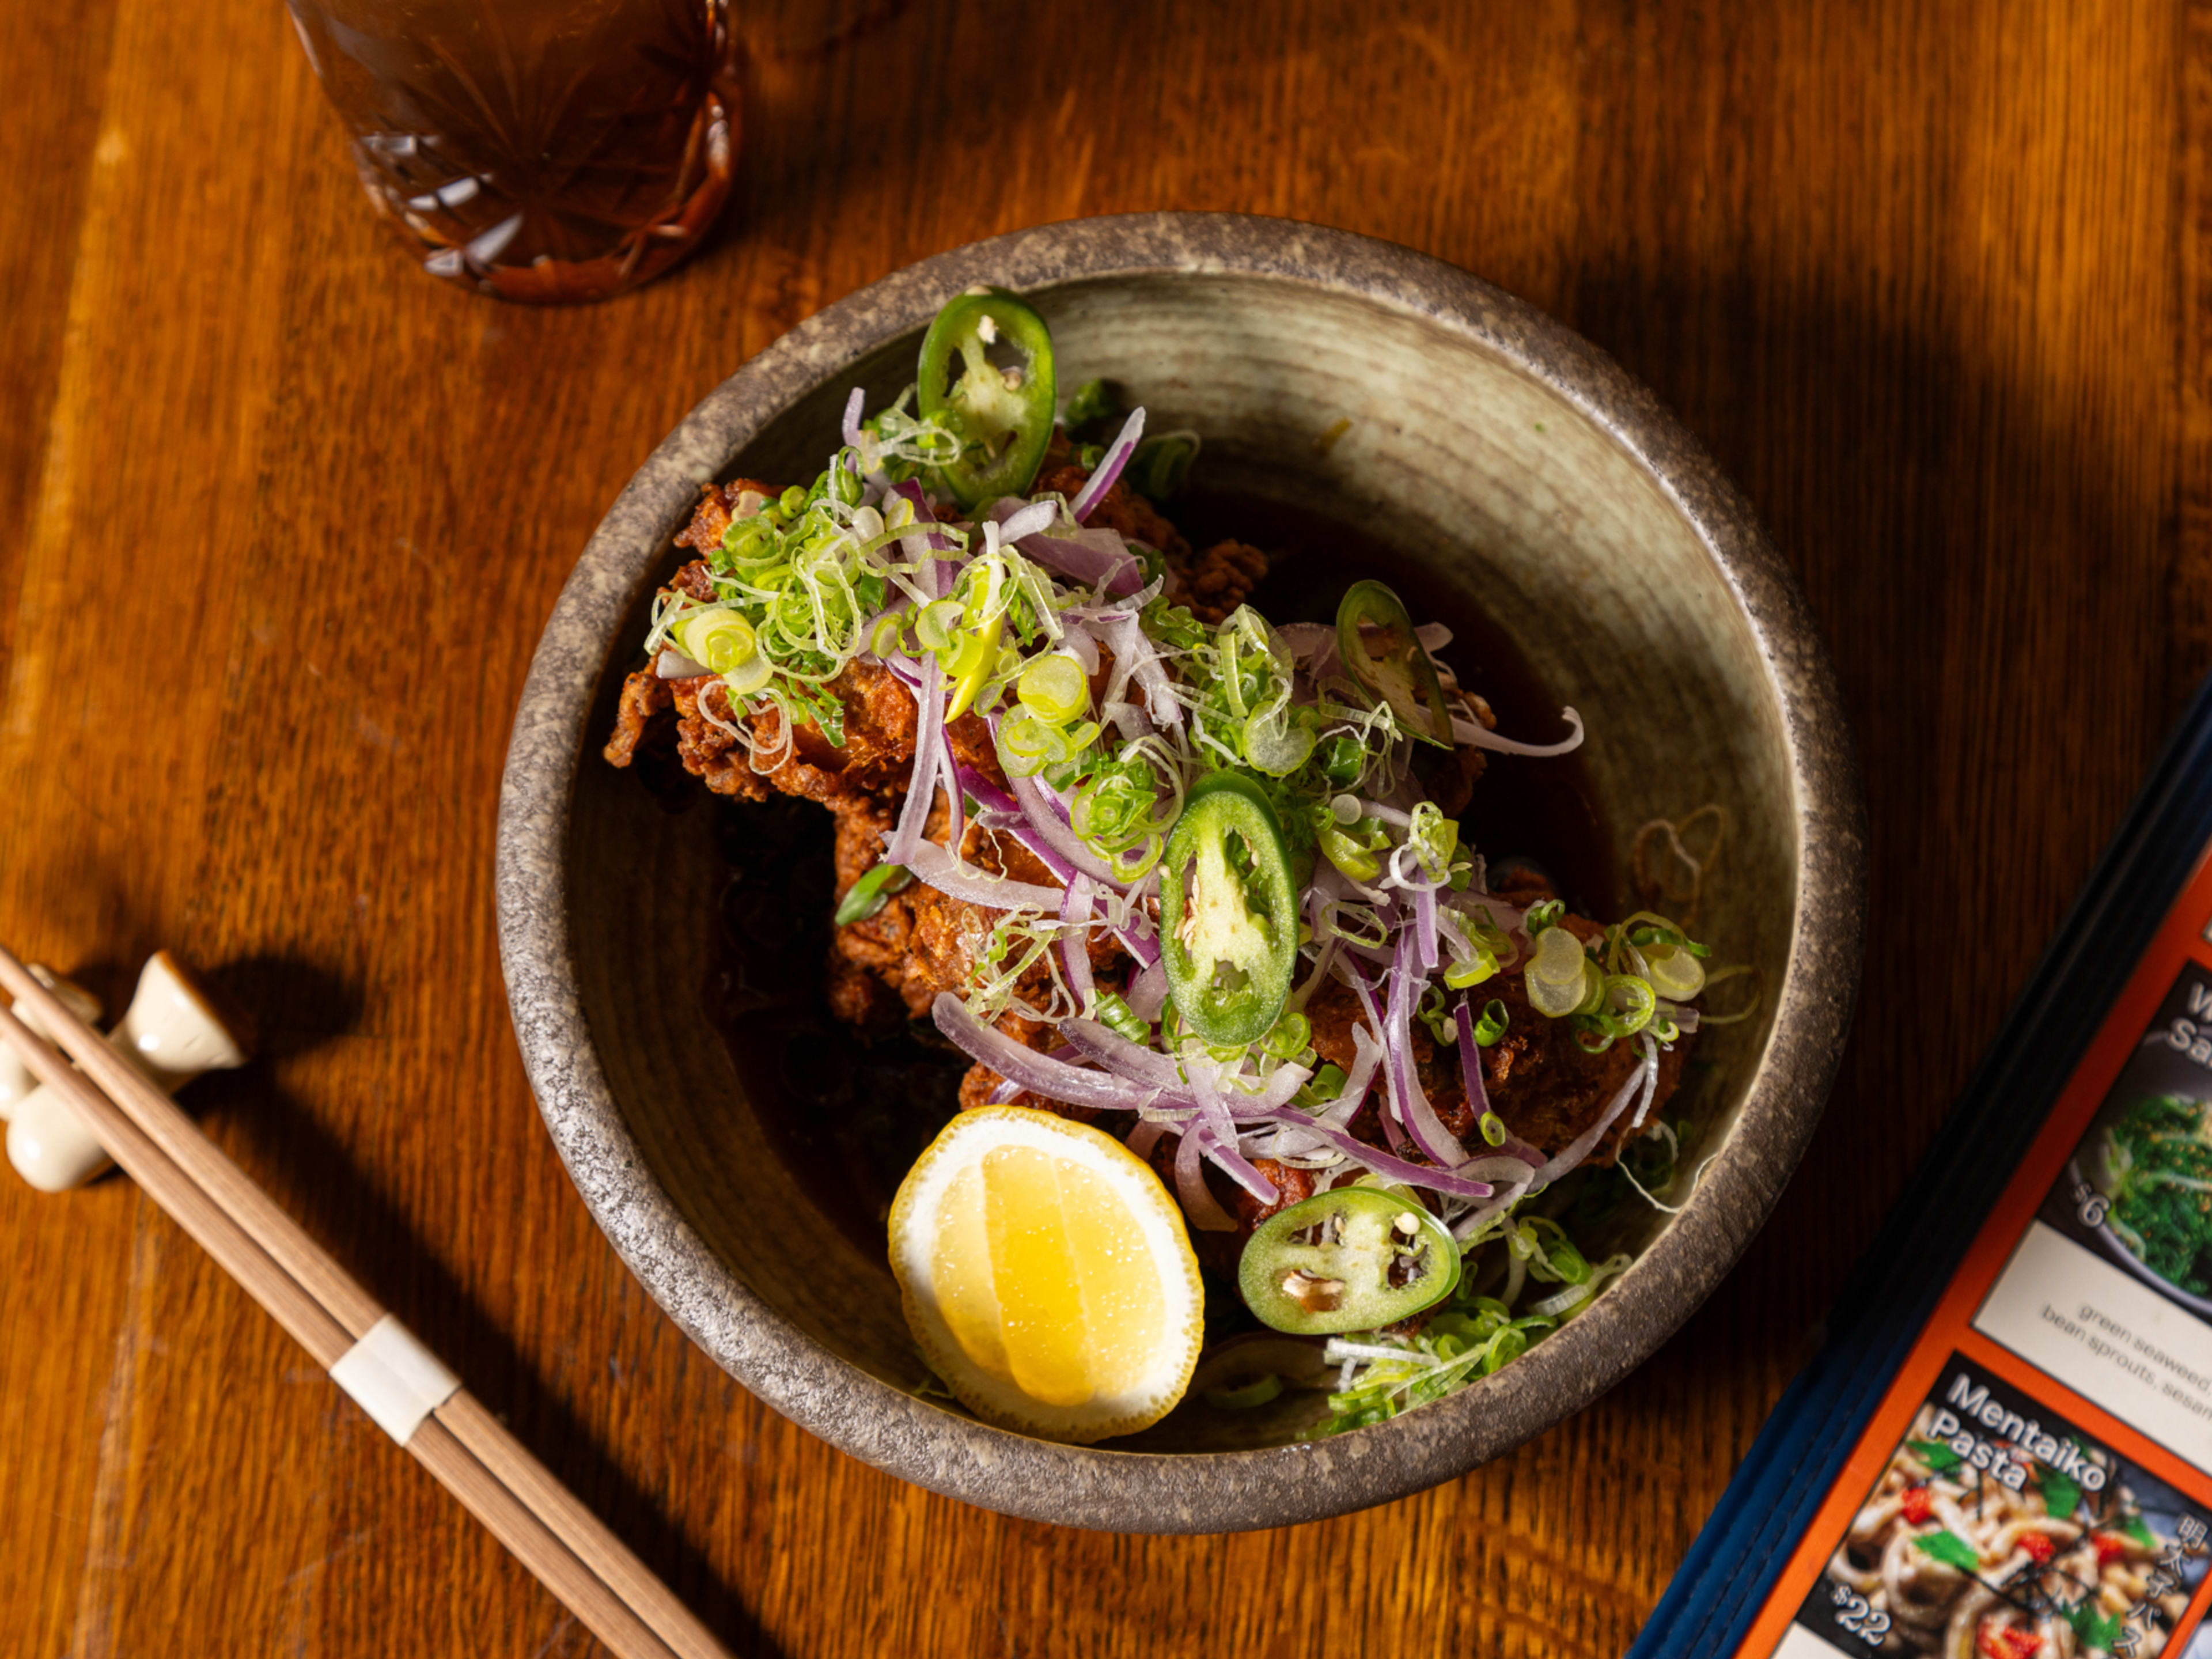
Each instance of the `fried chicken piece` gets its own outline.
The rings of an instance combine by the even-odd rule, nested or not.
[[[1239,1185],[1229,1208],[1237,1224],[1236,1237],[1240,1248],[1263,1221],[1314,1194],[1319,1187],[1316,1172],[1265,1158],[1251,1158],[1252,1166],[1276,1187],[1279,1198],[1272,1204],[1266,1203]]]
[[[1269,567],[1268,555],[1249,544],[1227,539],[1188,559],[1179,570],[1176,561],[1170,559],[1168,595],[1171,601],[1187,605],[1199,619],[1218,624],[1233,612],[1266,575]]]
[[[676,545],[690,548],[705,556],[720,546],[728,526],[736,519],[754,516],[761,506],[781,494],[776,487],[755,479],[739,478],[723,484],[708,483],[702,487],[702,499],[690,523],[673,539]]]
[[[671,682],[661,680],[650,668],[631,674],[625,679],[618,706],[615,729],[603,751],[605,760],[617,767],[630,766],[641,743],[646,739],[656,716],[674,707]]]

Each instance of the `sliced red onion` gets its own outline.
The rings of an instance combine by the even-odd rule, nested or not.
[[[1036,778],[1009,775],[1009,787],[1031,828],[1070,867],[1091,876],[1116,892],[1124,890],[1125,884],[1115,879],[1109,865],[1084,844]]]
[[[949,819],[948,848],[959,850],[964,844],[967,819],[964,794],[958,782],[957,761],[954,756],[948,722],[940,725],[937,756],[939,775],[947,797]]]
[[[862,436],[860,422],[865,406],[865,393],[863,388],[856,386],[851,390],[844,410],[841,430],[845,445],[856,448],[860,447]]]
[[[1106,693],[1106,700],[1115,700],[1131,678],[1144,690],[1146,710],[1154,724],[1179,732],[1182,723],[1182,709],[1175,697],[1172,683],[1159,659],[1156,645],[1144,631],[1138,618],[1133,614],[1100,623],[1106,645],[1115,654],[1115,666]]]
[[[1539,757],[1554,757],[1572,751],[1583,743],[1585,728],[1578,712],[1571,707],[1561,709],[1562,718],[1574,727],[1571,737],[1552,744],[1533,744],[1504,738],[1458,714],[1453,716],[1453,736],[1459,744],[1492,751]]]
[[[656,678],[664,680],[689,679],[708,677],[712,671],[673,647],[665,647],[659,653],[655,664]]]
[[[1434,973],[1438,965],[1438,950],[1436,894],[1433,887],[1413,889],[1413,927],[1412,931],[1415,966],[1424,978]]]
[[[1290,649],[1294,660],[1303,662],[1312,659],[1326,642],[1334,641],[1337,632],[1332,625],[1313,623],[1291,623],[1279,625],[1276,629],[1278,635]]]
[[[1294,1107],[1285,1107],[1266,1115],[1267,1120],[1310,1134],[1354,1163],[1388,1179],[1455,1197],[1482,1200],[1491,1196],[1494,1188],[1485,1182],[1468,1178],[1455,1172],[1415,1163],[1379,1150],[1358,1139],[1340,1126],[1309,1116]]]
[[[1502,1152],[1473,1158],[1455,1170],[1454,1173],[1465,1178],[1479,1182],[1498,1182],[1528,1180],[1537,1165],[1528,1159]]]
[[[1119,477],[1141,438],[1146,411],[1140,406],[1132,411],[1121,431],[1109,446],[1097,469],[1068,505],[1070,514],[1079,524],[1087,521],[1089,514]]]
[[[1401,932],[1394,978],[1389,991],[1383,1041],[1387,1060],[1386,1074],[1392,1085],[1393,1103],[1419,1149],[1440,1165],[1450,1170],[1467,1161],[1468,1153],[1437,1116],[1419,1083],[1413,1054],[1411,1028],[1415,986],[1425,981],[1414,967],[1414,951],[1411,933]]]
[[[1642,1096],[1630,1126],[1632,1130],[1641,1128],[1652,1105],[1656,1095],[1658,1050],[1656,1038],[1647,1030],[1640,1034],[1645,1057],[1641,1070],[1643,1083]]]
[[[1701,1022],[1701,1016],[1698,1009],[1684,1006],[1674,1006],[1668,1016],[1682,1034],[1696,1032]]]
[[[1131,1130],[1124,1141],[1133,1154],[1141,1158],[1148,1158],[1152,1149],[1169,1126],[1161,1121],[1146,1119],[1139,1121]]]
[[[1064,621],[1060,646],[1074,658],[1087,677],[1096,675],[1099,667],[1099,647],[1088,623],[1079,621]]]
[[[916,695],[917,712],[916,749],[907,799],[886,850],[886,861],[911,867],[918,848],[925,844],[924,835],[939,774],[938,750],[943,740],[944,686],[941,666],[933,654],[922,663],[922,684]]]
[[[1218,1065],[1206,1058],[1191,1061],[1188,1078],[1173,1057],[1130,1041],[1095,1019],[1075,1018],[1061,1021],[1059,1029],[1072,1048],[1118,1075],[1160,1091],[1162,1104],[1184,1100],[1206,1109],[1218,1104],[1227,1115],[1236,1119],[1259,1116],[1286,1105],[1312,1074],[1307,1068],[1291,1064],[1279,1067],[1260,1090],[1246,1091],[1223,1082]]]
[[[1162,962],[1156,954],[1153,962],[1142,967],[1128,981],[1125,1000],[1139,1018],[1149,1021],[1158,1021],[1164,1006],[1167,989],[1165,970]]]
[[[1564,1150],[1553,1157],[1537,1170],[1534,1178],[1536,1187],[1550,1186],[1580,1165],[1644,1083],[1647,1071],[1656,1076],[1656,1055],[1629,1075],[1597,1120]]]
[[[1476,1041],[1474,1023],[1468,998],[1463,994],[1454,1011],[1466,1097],[1479,1129],[1482,1118],[1491,1112],[1481,1060],[1480,1045]]]
[[[1455,1222],[1452,1228],[1455,1239],[1465,1241],[1502,1216],[1529,1190],[1532,1182],[1526,1178],[1510,1181],[1498,1188],[1490,1200]]]
[[[986,1104],[1000,1105],[1010,1104],[1024,1092],[1020,1085],[1010,1080],[1004,1080],[994,1087],[986,1098]]]
[[[1019,803],[1011,795],[990,782],[972,768],[962,763],[957,767],[957,775],[961,788],[986,811],[997,811],[1016,818],[1022,816]]]
[[[1382,1048],[1364,1026],[1353,1026],[1354,1063],[1347,1076],[1345,1088],[1337,1097],[1321,1109],[1320,1117],[1340,1125],[1347,1124],[1370,1094],[1383,1058]]]
[[[1449,645],[1454,636],[1451,629],[1443,623],[1432,622],[1418,625],[1415,629],[1416,638],[1425,652],[1432,655]]]
[[[1225,1108],[1218,1098],[1201,1100],[1199,1119],[1184,1131],[1186,1139],[1197,1138],[1203,1152],[1242,1187],[1264,1204],[1274,1204],[1280,1196],[1273,1183],[1243,1156],[1238,1145],[1238,1130]]]
[[[1030,908],[1056,913],[1063,898],[1063,890],[991,875],[968,865],[935,842],[920,840],[913,852],[902,860],[886,854],[886,861],[903,863],[920,881],[946,895],[981,907],[998,909]]]
[[[1079,1008],[1089,1008],[1093,999],[1094,987],[1088,948],[1088,928],[1092,909],[1092,887],[1090,877],[1079,872],[1068,884],[1060,913],[1061,922],[1068,930],[1060,940],[1069,989]]]
[[[1027,1091],[1063,1103],[1103,1109],[1138,1110],[1153,1103],[1156,1093],[1109,1073],[1081,1068],[1042,1054],[981,1020],[953,992],[940,992],[932,1006],[933,1019],[942,1034],[970,1057]]]
[[[1048,501],[1026,502],[1012,496],[1004,499],[993,508],[990,517],[1000,524],[1001,543],[1020,544],[1024,538],[1037,537],[1057,523],[1060,509],[1058,502]]]
[[[1128,551],[1122,538],[1109,527],[1082,530],[1072,538],[1027,533],[1018,544],[1020,551],[1040,565],[1094,589],[1103,583],[1107,592],[1118,598],[1132,594],[1146,584],[1142,561]]]
[[[1204,1179],[1203,1158],[1207,1146],[1200,1126],[1194,1124],[1183,1131],[1177,1147],[1175,1164],[1178,1197],[1188,1220],[1198,1230],[1213,1231],[1234,1231],[1236,1224],[1213,1197]]]
[[[1059,1030],[1073,1048],[1117,1074],[1158,1090],[1189,1093],[1189,1085],[1172,1057],[1130,1041],[1099,1022],[1085,1017],[1061,1021]]]
[[[918,481],[909,480],[892,489],[888,495],[902,497],[914,506],[917,526],[901,536],[901,550],[915,566],[915,584],[932,598],[942,597],[941,567],[950,562],[932,558],[931,554],[952,551],[952,545],[947,538],[925,528],[939,522]]]

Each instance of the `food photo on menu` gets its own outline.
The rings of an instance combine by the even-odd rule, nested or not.
[[[1940,1395],[1922,1405],[1797,1616],[1800,1626],[1849,1638],[1847,1650],[2029,1658],[2052,1651],[2098,1656],[2163,1654],[2207,1568],[2208,1512],[1960,1359],[1947,1370]]]

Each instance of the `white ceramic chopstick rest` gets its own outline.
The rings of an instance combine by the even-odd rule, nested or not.
[[[0,1046],[0,1123],[13,1120],[18,1104],[44,1086],[12,1051]],[[27,971],[55,995],[70,1012],[88,1023],[96,1023],[101,1013],[100,1000],[78,985],[58,975],[42,964],[29,963]],[[19,1018],[33,1034],[51,1042],[55,1036],[33,1011],[27,1007],[17,1011]]]
[[[106,1040],[156,1085],[169,1093],[208,1070],[235,1068],[247,1059],[246,1047],[165,951],[148,961],[129,1008]],[[6,1134],[9,1159],[26,1181],[40,1190],[56,1193],[84,1183],[109,1167],[110,1161],[93,1133],[58,1096],[36,1086],[15,1100]]]

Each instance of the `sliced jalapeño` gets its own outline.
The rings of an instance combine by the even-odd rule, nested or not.
[[[1049,331],[1041,316],[1020,298],[999,289],[980,288],[957,295],[940,310],[924,338],[919,364],[919,410],[951,432],[961,445],[957,457],[936,470],[936,477],[963,508],[972,512],[1004,495],[1025,495],[1034,483],[1053,430],[1056,402],[1054,350]]]
[[[1422,741],[1446,748],[1454,747],[1450,708],[1436,667],[1419,642],[1406,606],[1392,589],[1378,580],[1364,580],[1352,585],[1340,602],[1337,619],[1340,653],[1347,672],[1356,682],[1389,702],[1404,730]]]
[[[1260,1040],[1277,1024],[1287,1002],[1297,960],[1299,922],[1298,891],[1276,811],[1259,787],[1236,773],[1216,771],[1194,783],[1165,847],[1161,869],[1161,945],[1170,996],[1184,1025],[1210,1046],[1239,1046]]]
[[[1462,1261],[1456,1243],[1441,1221],[1410,1198],[1374,1186],[1352,1186],[1317,1194],[1261,1222],[1243,1249],[1239,1266],[1239,1290],[1254,1315],[1276,1330],[1300,1335],[1331,1334],[1384,1328],[1429,1308],[1449,1295],[1458,1283]]]

